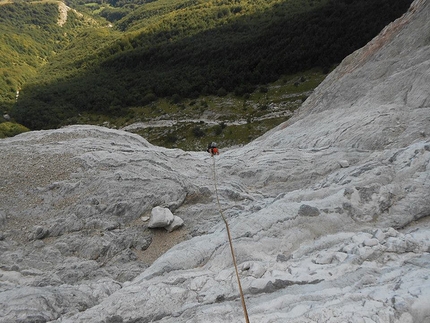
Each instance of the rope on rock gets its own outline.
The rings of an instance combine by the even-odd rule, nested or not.
[[[213,162],[213,179],[214,183],[217,202],[218,208],[222,218],[225,224],[229,242],[232,258],[235,270],[242,304],[245,320],[246,323],[250,323],[249,319],[245,301],[244,295],[241,284],[238,269],[234,252],[232,240],[227,220],[223,213],[220,203],[219,198],[217,187],[216,168],[215,158],[216,157],[212,156]]]

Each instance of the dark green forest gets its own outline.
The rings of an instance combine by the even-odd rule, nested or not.
[[[26,56],[45,57],[43,64],[35,64],[36,73],[23,77],[19,100],[13,106],[11,114],[15,120],[31,129],[54,128],[72,122],[80,113],[89,113],[119,116],[127,114],[132,107],[144,106],[165,97],[176,102],[211,95],[222,97],[229,93],[242,98],[263,85],[273,82],[285,76],[318,67],[327,72],[349,54],[364,45],[389,23],[405,12],[412,1],[408,0],[393,1],[387,0],[266,0],[227,0],[209,1],[199,0],[113,1],[94,3],[72,0],[69,5],[74,5],[113,22],[113,29],[105,26],[81,27],[68,25],[74,36],[65,40],[54,24],[35,23],[33,29],[49,29],[53,39],[40,39],[41,46],[36,54],[30,54],[31,48],[25,50]],[[58,51],[53,55],[49,55],[42,50],[47,51]],[[34,23],[26,21],[25,25],[29,28]],[[0,28],[4,28],[5,22],[1,20]],[[17,84],[9,84],[12,90]]]

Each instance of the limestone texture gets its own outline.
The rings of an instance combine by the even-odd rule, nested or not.
[[[229,224],[250,322],[293,323],[329,322],[334,323],[429,323],[430,317],[430,1],[415,0],[407,13],[389,25],[367,45],[347,57],[308,98],[290,120],[241,148],[220,148],[220,156],[210,157],[203,146],[201,153],[155,147],[142,138],[129,132],[101,127],[77,125],[60,129],[30,132],[0,141],[0,322],[103,323],[161,322],[166,323],[245,322],[225,227],[219,212],[213,177],[215,171],[220,204]],[[172,232],[148,229],[151,212],[156,207],[168,208],[174,216],[183,219],[183,226]]]

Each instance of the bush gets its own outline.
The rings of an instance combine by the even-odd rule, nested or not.
[[[115,22],[121,19],[127,15],[127,14],[131,11],[127,9],[109,8],[105,8],[100,12],[100,16],[104,17],[105,18],[109,21],[111,22]]]
[[[176,104],[180,103],[182,99],[180,95],[175,93],[172,97],[172,103]]]
[[[224,88],[220,88],[219,90],[218,88],[217,95],[217,96],[222,97],[226,96],[228,94],[226,90]]]
[[[267,86],[264,86],[260,87],[259,91],[261,92],[259,93],[268,93],[268,89]]]
[[[29,131],[29,129],[24,126],[23,125],[11,122],[5,122],[0,124],[0,138],[11,137],[12,137],[21,133]]]
[[[155,94],[153,93],[148,93],[143,97],[142,102],[143,103],[141,104],[146,105],[156,100],[157,98]]]
[[[199,127],[197,126],[192,129],[192,131],[193,135],[197,138],[201,138],[201,137],[205,136],[205,132]]]
[[[224,129],[220,126],[222,125],[216,125],[215,127],[214,125],[213,131],[214,129],[214,134],[217,136],[221,134],[223,130]]]
[[[174,133],[169,133],[165,138],[165,142],[168,143],[173,144],[177,142],[178,140],[178,136]]]

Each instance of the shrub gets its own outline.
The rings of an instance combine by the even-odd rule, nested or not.
[[[142,104],[145,105],[150,103],[156,100],[157,98],[155,94],[151,92],[149,93],[147,93],[142,100]]]
[[[201,137],[205,136],[205,132],[199,127],[197,126],[192,129],[192,131],[193,135],[197,138],[201,138]]]
[[[172,97],[172,101],[175,105],[176,104],[180,103],[182,99],[180,95],[175,93]]]
[[[166,137],[165,138],[166,143],[170,143],[173,144],[177,142],[178,140],[178,136],[174,133],[168,133]]]
[[[220,126],[222,125],[217,125],[213,127],[214,131],[214,134],[217,136],[221,134],[223,130],[224,129]]]
[[[19,134],[25,132],[29,131],[29,129],[23,125],[11,122],[5,122],[0,124],[0,138],[11,137]]]
[[[217,96],[222,97],[226,96],[228,94],[226,90],[224,88],[220,88],[219,90],[218,88],[217,95]]]
[[[268,89],[267,86],[264,86],[260,87],[259,91],[261,92],[259,93],[268,93]]]

